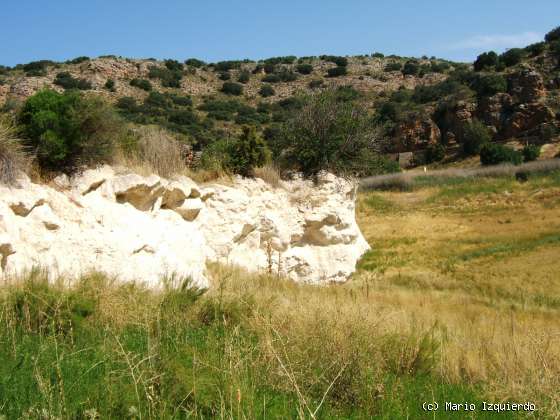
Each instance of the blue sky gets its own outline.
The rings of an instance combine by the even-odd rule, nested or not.
[[[0,64],[13,65],[40,59],[64,60],[83,55],[94,57],[105,53],[137,58],[145,57],[186,59],[193,56],[208,61],[248,58],[255,59],[281,55],[315,55],[326,54],[349,55],[379,52],[409,56],[433,55],[461,61],[472,60],[481,52],[491,49],[502,51],[507,48],[522,46],[540,40],[547,31],[560,24],[560,0],[521,1],[517,0],[472,0],[468,1],[418,0],[383,1],[347,0],[288,0],[272,2],[265,0],[196,1],[182,0],[81,0],[4,0],[2,7]]]

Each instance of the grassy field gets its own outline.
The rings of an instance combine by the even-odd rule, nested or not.
[[[373,249],[364,256],[354,277],[344,285],[314,287],[216,265],[209,266],[213,285],[208,292],[193,290],[181,279],[167,279],[164,290],[148,290],[140,285],[122,285],[95,273],[69,287],[64,279],[49,285],[41,272],[33,272],[26,279],[12,280],[0,289],[0,415],[10,418],[117,418],[202,418],[269,419],[303,418],[340,419],[515,418],[517,413],[471,412],[442,412],[441,405],[446,401],[461,403],[504,402],[535,403],[535,418],[558,418],[560,407],[560,172],[532,177],[520,184],[513,177],[466,179],[418,180],[409,192],[364,192],[359,195],[358,220]],[[441,408],[436,414],[423,411],[422,402],[439,402]]]

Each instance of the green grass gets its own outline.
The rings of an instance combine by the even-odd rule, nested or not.
[[[89,277],[71,288],[49,284],[36,272],[21,285],[3,288],[0,298],[0,414],[10,418],[62,418],[66,419],[123,418],[312,418],[310,412],[317,410],[314,417],[324,419],[408,418],[421,419],[427,417],[422,408],[422,401],[482,401],[482,390],[474,386],[448,383],[437,374],[438,346],[430,334],[405,336],[395,335],[379,336],[376,342],[383,357],[368,354],[368,336],[353,336],[349,350],[351,355],[340,369],[337,353],[322,351],[329,345],[326,338],[293,336],[291,340],[277,336],[285,345],[277,360],[284,360],[281,366],[268,356],[265,343],[270,332],[257,327],[257,312],[267,320],[272,314],[261,313],[265,306],[255,304],[255,296],[245,294],[232,301],[220,292],[210,295],[186,287],[157,293],[133,286],[110,286],[102,276]],[[416,355],[410,360],[402,358],[403,352],[413,351]],[[435,418],[455,418],[450,413],[439,412]],[[290,381],[278,370],[286,364]],[[298,388],[290,386],[292,380],[299,384]],[[305,394],[305,405],[299,392]]]

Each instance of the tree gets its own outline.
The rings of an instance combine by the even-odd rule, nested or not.
[[[375,172],[379,169],[379,156],[375,153],[376,148],[377,132],[372,129],[372,122],[362,107],[354,101],[342,101],[336,90],[327,90],[320,93],[303,97],[303,107],[297,110],[285,125],[281,135],[277,137],[279,144],[275,145],[280,163],[287,169],[294,169],[302,172],[308,176],[313,176],[322,170],[326,170],[341,174],[351,174],[368,175]]]
[[[198,68],[202,67],[206,64],[204,61],[194,58],[190,58],[185,61],[185,63],[188,67],[189,66],[196,68]]]
[[[559,26],[547,33],[545,37],[545,41],[549,43],[558,40],[560,40],[560,26]]]
[[[520,63],[524,55],[524,50],[520,48],[512,48],[503,53],[499,58],[499,61],[505,65],[506,67],[510,67]]]
[[[313,66],[310,64],[298,64],[296,67],[297,72],[304,75],[311,74],[313,70]]]
[[[413,61],[407,61],[404,66],[402,70],[403,75],[417,75],[418,73],[420,68],[417,62]]]
[[[246,176],[252,176],[254,168],[264,165],[271,155],[264,140],[257,133],[255,128],[251,126],[244,126],[242,134],[233,147],[231,158],[231,165],[234,172]]]
[[[18,121],[21,126],[26,145],[36,153],[39,165],[44,169],[71,172],[76,170],[79,166],[108,161],[112,158],[123,127],[111,108],[98,97],[83,97],[76,91],[68,92],[61,94],[51,90],[43,90],[28,98],[18,116]]]
[[[488,67],[494,67],[498,65],[499,60],[498,55],[493,51],[489,51],[491,52],[486,52],[478,56],[474,64],[474,71],[480,71]]]
[[[507,81],[502,75],[498,74],[491,74],[483,76],[479,75],[472,81],[471,85],[472,89],[476,92],[479,97],[492,96],[498,93],[506,92],[507,88]]]
[[[464,133],[463,152],[467,155],[475,155],[479,153],[483,145],[488,144],[491,140],[490,133],[487,127],[478,120],[474,120],[474,121],[466,125],[464,129]]]

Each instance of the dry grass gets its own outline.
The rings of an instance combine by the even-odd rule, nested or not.
[[[460,178],[464,179],[475,178],[507,176],[512,176],[520,172],[537,174],[554,170],[560,169],[560,159],[551,159],[525,163],[517,166],[509,164],[472,168],[467,169],[463,168],[452,168],[436,170],[431,170],[427,172],[417,171],[413,171],[369,177],[361,180],[360,185],[362,189],[383,190],[397,190],[404,191],[412,189],[415,185],[415,180],[419,178],[426,180],[432,179],[437,180],[442,180],[456,178]]]
[[[268,184],[275,188],[277,188],[280,186],[281,180],[280,170],[276,167],[272,165],[267,165],[262,167],[254,169],[254,176],[263,180]]]
[[[470,181],[457,186],[429,187],[406,193],[390,192],[364,193],[360,196],[358,220],[363,232],[374,248],[362,261],[360,271],[346,287],[354,287],[357,291],[369,287],[372,303],[383,308],[382,313],[393,313],[392,322],[396,330],[409,328],[411,321],[423,328],[434,326],[441,344],[440,371],[447,380],[483,385],[495,399],[536,401],[543,410],[556,419],[560,414],[560,272],[560,186],[557,172],[553,174],[530,178],[528,183],[520,184],[511,179],[501,180]],[[529,170],[541,170],[546,163],[537,162],[529,166]]]
[[[15,130],[11,125],[4,121],[0,120],[0,183],[11,185],[17,180],[17,176],[22,172],[26,172],[30,167],[31,159],[25,149],[16,135]]]

